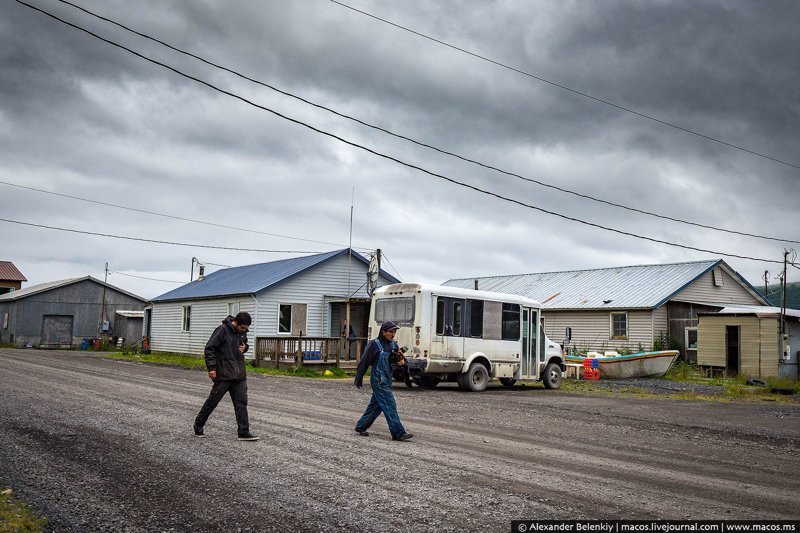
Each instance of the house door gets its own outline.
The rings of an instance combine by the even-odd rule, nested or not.
[[[72,345],[73,316],[53,315],[44,315],[41,340],[40,345],[53,345],[68,346]]]
[[[740,356],[740,326],[726,326],[726,375],[732,377],[737,376],[739,372]]]

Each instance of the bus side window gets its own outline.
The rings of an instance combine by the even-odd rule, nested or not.
[[[520,340],[520,308],[518,304],[502,303],[502,340]]]
[[[484,302],[480,300],[467,300],[469,321],[469,336],[475,338],[482,338],[483,334],[483,330]]]
[[[452,331],[452,336],[461,336],[461,330],[463,319],[463,307],[462,302],[456,300],[453,304]]]
[[[436,315],[436,334],[441,336],[445,334],[445,301],[441,298],[437,298]]]

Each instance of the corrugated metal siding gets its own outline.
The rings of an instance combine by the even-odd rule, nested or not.
[[[761,357],[761,369],[763,377],[778,377],[780,369],[779,366],[780,348],[779,339],[779,323],[778,319],[772,318],[760,318],[760,325]]]
[[[575,271],[478,278],[479,289],[521,295],[543,302],[543,307],[550,309],[590,309],[653,308],[720,261],[699,261],[661,265],[648,265]],[[474,288],[474,278],[448,280],[445,285],[466,288]]]
[[[576,347],[579,351],[612,349],[636,351],[640,349],[647,350],[651,349],[654,340],[653,329],[653,317],[651,311],[628,311],[628,339],[611,339],[610,318],[610,311],[555,311],[545,310],[543,314],[545,321],[545,333],[552,340],[560,343],[564,340],[566,327],[572,327],[572,337],[571,346]]]
[[[688,287],[673,297],[671,300],[701,303],[728,304],[761,305],[759,301],[723,269],[720,269],[722,273],[723,286],[714,286],[713,273],[709,271],[698,279]]]
[[[184,302],[166,302],[162,303],[154,302],[153,307],[150,344],[153,351],[183,353],[187,354],[202,355],[205,345],[213,332],[228,315],[228,304],[238,302],[240,306],[239,311],[250,313],[254,320],[251,326],[251,331],[248,335],[252,348],[254,336],[252,332],[257,321],[255,310],[255,301],[251,298],[230,298],[224,299]],[[192,305],[190,331],[186,332],[182,331],[183,309],[184,305]]]
[[[666,305],[653,310],[652,314],[653,334],[654,338],[658,336],[662,332],[669,333],[669,319]]]
[[[725,324],[724,317],[703,316],[699,318],[698,333],[697,364],[705,366],[726,367]]]

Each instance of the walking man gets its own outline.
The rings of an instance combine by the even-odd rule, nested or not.
[[[238,439],[244,441],[256,441],[260,438],[250,433],[247,406],[247,387],[244,354],[248,349],[247,336],[252,319],[248,312],[239,312],[236,317],[228,316],[215,330],[205,347],[205,361],[209,376],[214,382],[209,396],[203,405],[194,422],[194,434],[198,437],[205,437],[204,426],[211,414],[225,394],[229,392],[233,404],[237,423]]]
[[[359,390],[363,384],[363,378],[368,368],[371,368],[370,381],[372,392],[372,397],[364,413],[355,426],[355,431],[362,436],[369,436],[368,429],[383,411],[393,440],[404,441],[411,439],[413,435],[407,432],[400,421],[394,396],[392,390],[392,376],[391,363],[393,359],[399,363],[405,362],[394,339],[398,326],[390,320],[382,324],[377,338],[369,342],[362,356],[358,366],[354,384]]]

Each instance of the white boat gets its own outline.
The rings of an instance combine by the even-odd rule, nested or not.
[[[669,369],[676,360],[679,354],[678,350],[666,350],[653,352],[640,352],[628,355],[620,355],[615,352],[606,352],[602,355],[596,352],[589,352],[585,355],[567,355],[565,358],[568,363],[578,363],[583,364],[585,358],[596,359],[600,377],[611,378],[627,378],[644,377],[655,378],[664,376]]]

